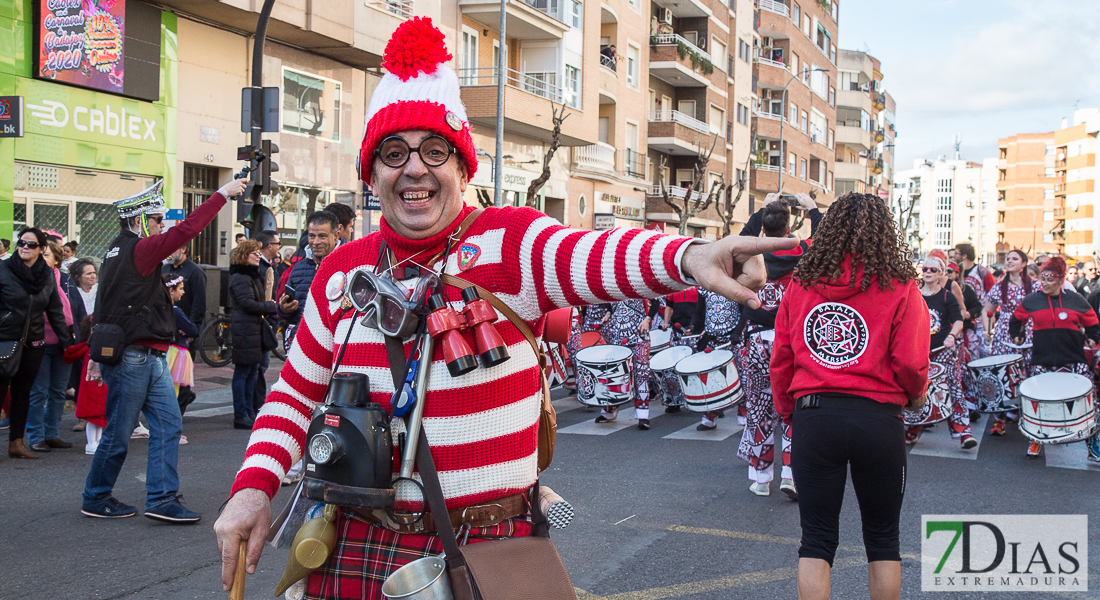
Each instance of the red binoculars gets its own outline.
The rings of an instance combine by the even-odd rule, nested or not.
[[[440,341],[443,347],[445,361],[451,375],[455,377],[477,369],[479,357],[482,366],[491,367],[508,360],[509,355],[503,339],[493,324],[498,318],[496,311],[489,302],[479,297],[477,289],[472,286],[462,289],[461,295],[465,304],[461,313],[450,307],[442,293],[429,297],[429,306],[432,312],[427,316],[427,328],[430,336]],[[462,333],[467,330],[473,330],[478,356],[476,359],[474,354]]]

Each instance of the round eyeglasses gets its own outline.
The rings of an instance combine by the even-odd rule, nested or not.
[[[419,155],[422,162],[431,167],[439,167],[445,164],[455,149],[447,140],[438,135],[432,135],[423,139],[418,147],[410,147],[407,141],[398,136],[391,136],[384,139],[375,151],[382,163],[391,168],[402,168],[407,162],[414,151]]]

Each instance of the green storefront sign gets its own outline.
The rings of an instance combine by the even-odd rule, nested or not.
[[[161,12],[161,93],[159,101],[152,103],[33,78],[34,62],[32,1],[0,2],[0,95],[24,96],[25,116],[25,134],[23,138],[0,139],[0,237],[11,238],[14,192],[14,162],[23,161],[160,177],[165,179],[164,194],[171,204],[176,195],[176,82],[177,64],[176,17],[171,13]]]

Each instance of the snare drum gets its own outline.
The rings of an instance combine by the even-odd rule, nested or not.
[[[675,366],[683,391],[685,406],[689,411],[702,413],[713,412],[724,409],[744,401],[745,395],[737,370],[733,363],[733,353],[728,350],[717,350],[710,352],[698,352],[680,360]]]
[[[685,346],[674,346],[660,352],[650,358],[650,368],[652,373],[657,376],[655,380],[660,381],[664,379],[662,376],[669,372],[674,372],[675,367],[678,362],[692,354],[692,350]],[[679,378],[674,378],[676,389],[665,390],[664,403],[667,405],[672,400],[680,395],[680,387]],[[654,390],[651,384],[651,395]]]
[[[1092,383],[1087,377],[1070,373],[1044,373],[1026,379],[1020,386],[1021,407],[1020,430],[1029,439],[1040,444],[1063,444],[1083,440],[1093,434],[1097,426],[1095,394]]]
[[[971,390],[978,411],[984,413],[999,413],[1018,409],[1018,385],[1026,378],[1023,368],[1023,356],[1019,354],[1008,354],[987,357],[971,361],[966,365],[974,381]]]
[[[632,352],[630,348],[616,345],[598,345],[585,348],[576,353],[577,377],[577,400],[583,404],[596,407],[608,407],[620,405],[634,400],[635,394],[632,375]]]
[[[670,347],[672,331],[670,330],[662,330],[658,328],[649,331],[650,347],[650,351],[651,355],[664,350]]]
[[[949,349],[941,348],[931,351],[928,380],[927,400],[921,409],[915,411],[903,410],[903,420],[907,426],[916,426],[930,424],[942,421],[948,418],[951,414],[953,406],[952,389],[952,370],[941,360],[947,357],[941,355]]]

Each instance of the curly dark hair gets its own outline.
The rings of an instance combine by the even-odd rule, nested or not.
[[[876,276],[881,291],[893,286],[893,280],[903,283],[918,279],[916,269],[909,259],[908,249],[899,237],[890,211],[884,202],[877,196],[852,192],[840,197],[829,208],[814,236],[812,245],[801,260],[793,277],[807,289],[826,281],[839,279],[843,272],[843,263],[847,255],[864,264],[864,275],[860,283],[860,290],[865,291]],[[855,288],[856,281],[853,277],[849,286]]]

